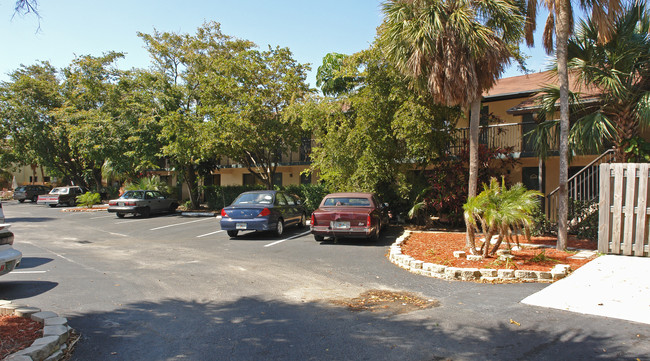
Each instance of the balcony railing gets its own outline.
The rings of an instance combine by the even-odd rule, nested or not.
[[[481,126],[479,132],[479,143],[487,146],[491,148],[504,148],[511,147],[514,155],[518,157],[535,157],[534,145],[525,135],[534,129],[537,123],[532,122],[525,122],[523,123],[515,123]],[[452,135],[452,144],[450,148],[451,154],[458,155],[463,148],[467,146],[469,137],[469,128],[457,128]],[[551,152],[557,151],[559,147],[555,141],[551,146]]]
[[[312,148],[316,142],[312,139],[305,139],[300,146],[298,151],[286,153],[287,154],[279,154],[277,158],[277,165],[280,166],[303,165],[307,165],[311,164],[311,159],[310,157]],[[242,168],[245,166],[229,158],[222,158],[219,166],[222,168]]]

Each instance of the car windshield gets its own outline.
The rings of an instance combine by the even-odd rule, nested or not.
[[[273,195],[270,193],[244,193],[239,196],[233,203],[233,205],[254,204],[265,204],[270,205],[273,201]]]
[[[69,190],[69,188],[55,188],[50,191],[50,194],[68,194]]]
[[[144,192],[138,191],[127,191],[119,198],[124,199],[143,199],[144,197]]]
[[[25,191],[25,187],[19,187],[15,189],[16,192],[20,192]]]
[[[334,197],[330,198],[327,198],[324,203],[324,206],[342,206],[363,207],[367,207],[371,206],[370,200],[366,198],[361,198],[339,197]]]

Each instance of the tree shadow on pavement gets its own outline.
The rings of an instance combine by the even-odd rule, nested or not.
[[[458,320],[450,320],[437,308],[394,316],[369,312],[356,312],[324,302],[289,303],[252,297],[245,297],[226,303],[195,302],[178,299],[167,299],[160,302],[143,302],[128,304],[112,311],[84,313],[68,316],[69,324],[82,334],[71,360],[374,360],[547,360],[551,359],[584,360],[633,358],[638,356],[635,352],[650,351],[644,343],[623,345],[611,338],[617,333],[604,329],[599,332],[581,330],[579,323],[569,331],[556,331],[551,321],[526,324],[524,319],[520,325],[506,321],[496,321],[488,327],[477,327],[472,317],[460,316]]]
[[[47,292],[58,286],[58,282],[40,281],[8,281],[6,282],[0,279],[0,299],[10,300],[30,298]]]

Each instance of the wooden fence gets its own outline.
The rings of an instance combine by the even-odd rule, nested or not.
[[[634,164],[630,163],[605,163],[600,165],[599,227],[598,242],[598,251],[601,253],[618,254],[636,256],[649,256],[650,252],[649,228],[650,208],[650,192],[648,187],[649,169],[649,163]]]

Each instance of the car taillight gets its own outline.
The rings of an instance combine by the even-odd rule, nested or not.
[[[226,212],[225,209],[222,209],[221,212],[221,216],[224,217],[229,217]]]
[[[316,220],[314,215],[312,212],[311,217],[311,222],[310,222],[312,226],[315,226],[316,224]]]
[[[372,219],[370,215],[368,215],[367,218],[367,227],[371,227]]]
[[[110,201],[109,202],[109,206],[113,206],[117,205],[117,201],[112,200]]]
[[[264,208],[259,214],[258,216],[264,217],[265,216],[269,216],[271,213],[270,209],[268,208]]]
[[[136,202],[132,201],[130,202],[126,202],[124,203],[126,207],[127,206],[136,206]]]

